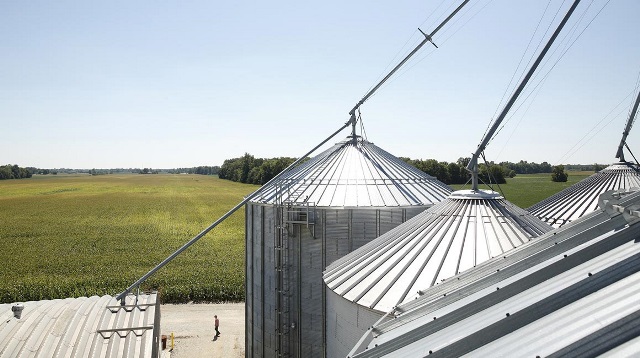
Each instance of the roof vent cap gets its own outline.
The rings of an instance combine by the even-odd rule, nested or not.
[[[16,319],[20,319],[21,317],[22,312],[24,308],[24,305],[20,303],[16,304],[14,304],[11,309],[14,314],[14,316]]]

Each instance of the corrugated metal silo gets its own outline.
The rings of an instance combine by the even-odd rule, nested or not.
[[[640,167],[625,160],[624,147],[628,148],[626,141],[636,117],[640,103],[640,91],[638,91],[634,104],[631,110],[617,150],[616,156],[620,161],[581,181],[532,206],[528,210],[533,214],[556,228],[564,225],[594,211],[598,208],[598,197],[606,191],[640,187]]]
[[[556,228],[579,218],[594,211],[598,208],[598,196],[607,191],[640,187],[640,169],[637,165],[627,162],[616,163],[581,181],[528,208],[529,212]]]
[[[384,235],[332,264],[325,270],[324,279],[327,286],[327,357],[344,357],[371,326],[399,305],[415,299],[419,291],[502,254],[552,229],[551,227],[506,200],[496,192],[486,191],[461,190],[453,193],[448,198]]]
[[[441,284],[424,291],[422,297],[398,307],[394,315],[395,319],[375,325],[350,353],[350,357],[412,357],[416,356],[453,357],[633,357],[640,351],[640,302],[637,298],[640,285],[640,246],[637,241],[640,230],[640,215],[636,209],[640,204],[640,191],[605,192],[599,199],[600,208],[593,213],[543,235],[531,242]]]
[[[451,191],[448,186],[358,136],[352,136],[299,166],[260,191],[246,206],[246,355],[250,357],[316,357],[324,355],[324,287],[321,273],[328,264],[379,236],[446,198]]]

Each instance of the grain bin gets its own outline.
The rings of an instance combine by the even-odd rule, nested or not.
[[[447,197],[451,190],[443,183],[409,165],[359,136],[353,135],[294,169],[266,187],[246,205],[246,357],[317,357],[325,355],[323,334],[325,326],[322,272],[328,264],[390,230]]]
[[[543,58],[576,6],[576,1],[562,21],[500,113],[493,122],[470,159],[466,168],[471,174],[472,190],[455,191],[444,201],[329,266],[323,276],[326,286],[326,318],[327,356],[347,356],[367,329],[371,328],[377,321],[382,321],[398,305],[416,297],[421,289],[425,289],[464,270],[475,266],[553,229],[548,225],[507,201],[497,192],[479,189],[479,157],[485,158],[484,151]]]
[[[598,197],[606,191],[615,190],[636,188],[640,187],[640,168],[635,164],[627,162],[622,162],[613,164],[598,172],[536,204],[527,209],[531,213],[555,228],[562,226],[587,214],[591,213],[598,209]]]
[[[324,281],[326,285],[326,315],[327,357],[345,357],[369,328],[400,304],[411,301],[418,296],[418,292],[514,248],[552,229],[540,220],[509,202],[496,192],[481,190],[461,190],[453,193],[445,200],[355,251],[338,260],[328,267],[324,274]]]
[[[534,205],[528,209],[532,214],[555,227],[560,227],[587,214],[594,212],[598,207],[598,197],[606,191],[636,188],[640,187],[640,167],[636,164],[626,161],[624,154],[624,147],[628,148],[626,140],[636,117],[640,103],[640,92],[639,90],[629,116],[615,156],[621,161],[613,164],[606,168]]]

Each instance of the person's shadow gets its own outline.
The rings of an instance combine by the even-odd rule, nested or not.
[[[218,336],[216,336],[218,335],[214,336],[213,340],[214,342],[218,340]]]

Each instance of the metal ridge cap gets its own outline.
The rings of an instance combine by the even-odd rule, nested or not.
[[[476,190],[468,189],[466,190],[459,190],[452,192],[449,196],[450,199],[460,200],[465,199],[477,199],[490,200],[505,199],[500,193],[490,190]]]

